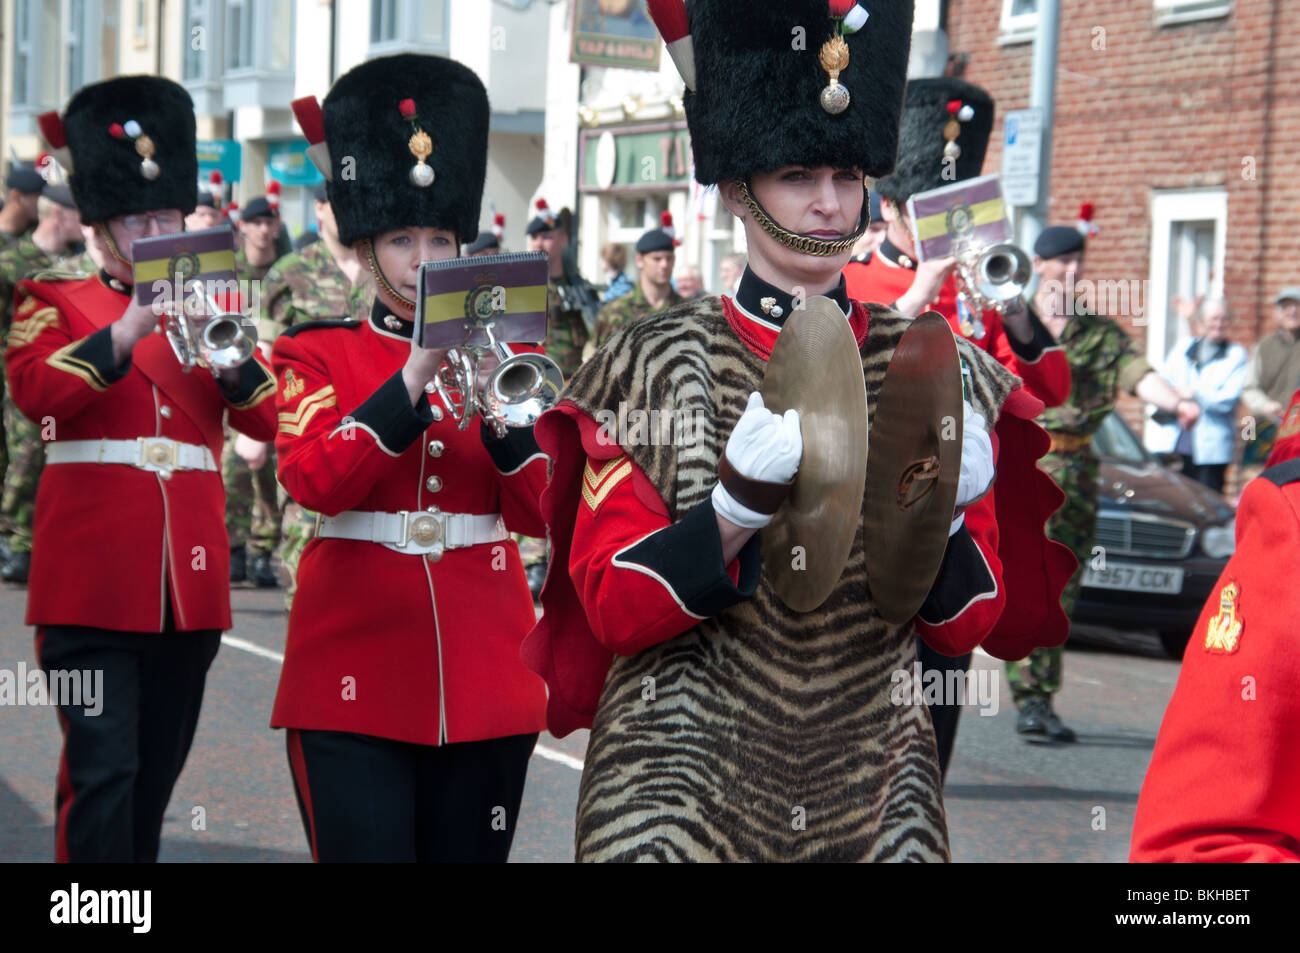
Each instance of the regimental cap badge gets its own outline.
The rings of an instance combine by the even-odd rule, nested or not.
[[[401,116],[411,124],[413,132],[408,142],[408,147],[412,155],[416,157],[418,163],[410,169],[409,180],[418,187],[425,188],[431,186],[435,179],[434,170],[424,161],[433,151],[432,139],[420,126],[414,99],[407,98],[400,101],[398,106]]]
[[[1234,581],[1230,581],[1220,589],[1218,613],[1209,619],[1204,644],[1205,651],[1212,654],[1233,654],[1238,650],[1244,627],[1244,620],[1241,615],[1238,602],[1240,590]]]
[[[151,181],[157,180],[162,171],[154,158],[156,147],[151,137],[145,134],[137,121],[129,120],[122,124],[114,123],[109,126],[109,133],[116,139],[133,142],[137,153],[141,157],[140,172],[145,179]]]
[[[839,115],[849,107],[851,98],[849,90],[839,82],[840,73],[848,67],[850,59],[849,48],[843,37],[854,33],[866,23],[869,15],[865,8],[853,0],[829,0],[831,19],[834,25],[834,33],[823,45],[819,53],[819,62],[829,77],[829,85],[822,90],[820,97],[820,105],[828,114]]]

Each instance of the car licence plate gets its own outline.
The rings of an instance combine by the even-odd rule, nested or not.
[[[1131,591],[1174,594],[1181,593],[1184,574],[1183,569],[1108,561],[1105,569],[1099,570],[1089,567],[1086,571],[1081,585],[1087,587]]]

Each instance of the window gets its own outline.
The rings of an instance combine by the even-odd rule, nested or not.
[[[253,66],[253,30],[252,0],[228,0],[226,8],[226,21],[227,51],[226,70],[248,69]]]
[[[113,76],[118,75],[119,0],[100,0],[101,22],[99,46],[99,69],[95,72],[100,76]]]
[[[447,36],[448,28],[447,0],[370,0],[370,42],[372,47],[413,48],[446,52],[448,44]]]
[[[56,106],[61,98],[59,87],[61,74],[58,66],[62,52],[62,32],[59,26],[59,0],[17,0],[15,7],[14,34],[14,80],[12,100],[14,106],[28,106],[34,109]]]
[[[30,56],[30,4],[24,0],[17,0],[15,11],[14,85],[12,96],[14,105],[26,105],[28,100],[28,75]]]
[[[397,40],[399,33],[398,17],[400,13],[399,0],[372,0],[371,7],[371,44],[377,44]]]
[[[294,32],[294,3],[270,1],[270,28],[266,38],[269,49],[269,54],[266,65],[272,70],[283,71],[293,70]],[[268,0],[258,0],[264,3]]]
[[[186,0],[185,8],[185,33],[183,51],[183,78],[188,81],[205,79],[207,70],[207,38],[209,13],[206,0]]]
[[[1038,18],[1038,7],[1037,0],[1002,0],[1002,8],[1000,26],[1000,42],[1006,43],[1032,41]]]
[[[1169,352],[1180,342],[1190,338],[1191,330],[1183,326],[1171,309],[1173,296],[1221,295],[1226,241],[1227,194],[1221,189],[1206,190],[1183,190],[1159,193],[1154,198],[1152,209],[1152,235],[1151,274],[1145,299],[1133,313],[1133,324],[1146,327],[1146,356],[1155,367],[1163,366]]]
[[[1232,5],[1231,0],[1154,0],[1156,23],[1160,26],[1176,24],[1195,20],[1210,19],[1228,15],[1231,11]]]
[[[144,40],[146,35],[147,15],[147,7],[146,0],[136,0],[135,7],[134,32],[137,47]]]

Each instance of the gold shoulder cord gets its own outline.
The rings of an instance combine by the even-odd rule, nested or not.
[[[761,228],[781,244],[805,254],[823,257],[838,255],[850,249],[862,237],[870,222],[869,204],[864,188],[864,199],[857,230],[850,235],[833,241],[822,240],[792,232],[777,224],[752,194],[748,180],[743,178],[739,183],[742,200]]]
[[[413,316],[416,308],[416,303],[402,295],[388,282],[380,267],[374,252],[372,239],[368,238],[363,240],[364,249],[368,265],[379,287],[395,300],[410,308]]]

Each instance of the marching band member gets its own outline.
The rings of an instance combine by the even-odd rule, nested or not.
[[[294,105],[326,183],[341,241],[366,262],[379,289],[367,321],[324,320],[293,325],[276,340],[272,355],[277,381],[279,479],[292,499],[322,515],[318,532],[302,552],[272,726],[286,729],[289,760],[309,843],[316,861],[505,861],[511,844],[529,758],[544,720],[545,686],[519,659],[519,645],[536,618],[519,557],[506,529],[543,536],[536,500],[546,478],[546,462],[527,427],[497,440],[485,426],[462,430],[431,384],[446,352],[422,348],[412,339],[420,262],[456,258],[462,240],[477,234],[490,116],[485,88],[472,70],[445,58],[403,54],[365,62],[338,79],[321,106],[303,99]]]
[[[37,494],[27,620],[37,627],[37,654],[45,672],[102,670],[105,698],[98,714],[73,703],[58,706],[64,738],[57,788],[56,859],[63,861],[156,861],[164,811],[193,739],[209,665],[217,652],[221,631],[231,627],[223,488],[216,462],[221,455],[223,414],[235,428],[263,441],[274,435],[273,376],[257,358],[214,375],[181,366],[161,331],[156,310],[133,300],[132,240],[182,230],[184,217],[195,209],[198,175],[193,104],[183,88],[166,79],[138,75],[84,86],[62,115],[42,115],[41,130],[70,175],[69,183],[84,222],[92,224],[90,250],[103,269],[93,278],[20,282],[6,358],[15,403],[47,431],[46,465]]]
[[[826,295],[837,303],[858,342],[872,416],[884,368],[909,321],[894,311],[850,300],[840,273],[867,224],[865,185],[893,167],[911,24],[911,3],[854,5],[805,0],[738,7],[725,0],[656,5],[657,21],[687,81],[685,104],[700,183],[719,185],[722,201],[744,224],[750,263],[735,295],[699,299],[622,328],[572,378],[557,408],[541,417],[537,439],[555,466],[543,503],[554,549],[539,622],[524,645],[524,659],[549,682],[548,725],[556,735],[591,726],[576,822],[578,859],[766,859],[947,860],[949,855],[933,732],[923,705],[891,705],[891,675],[914,664],[916,632],[946,652],[968,651],[981,641],[995,654],[1017,653],[1041,639],[1064,641],[1066,625],[1057,600],[1074,560],[1043,537],[1042,520],[1061,498],[1032,464],[1048,442],[1031,420],[1043,405],[981,349],[957,343],[972,373],[958,504],[979,499],[993,476],[993,444],[984,428],[995,423],[1002,448],[997,489],[1015,498],[1019,522],[995,522],[992,492],[955,520],[938,578],[915,620],[895,626],[881,618],[865,576],[865,547],[890,545],[857,532],[846,568],[822,608],[799,614],[780,601],[762,567],[757,532],[772,518],[737,499],[757,487],[777,497],[800,467],[802,448],[797,411],[776,416],[756,392],[781,326],[803,296]],[[626,407],[705,417],[689,442],[614,438],[605,421]],[[998,533],[1023,545],[1016,556],[1029,584],[998,558]],[[790,36],[806,29],[809,52],[790,52]],[[1001,616],[1014,598],[1015,621]],[[732,472],[717,476],[724,454]]]

